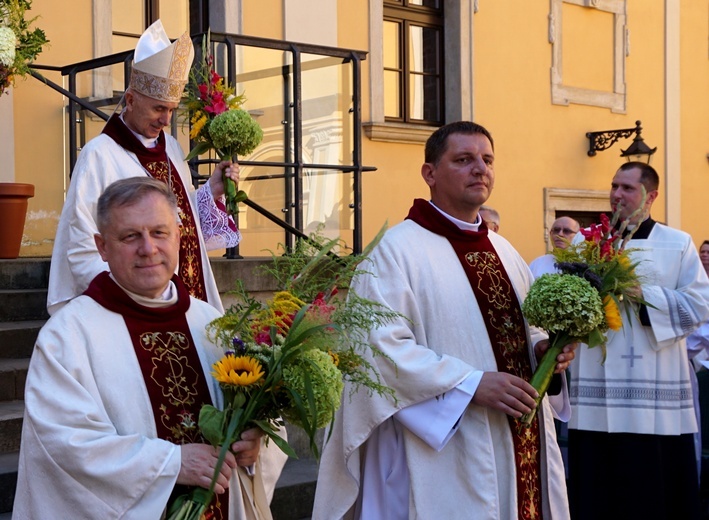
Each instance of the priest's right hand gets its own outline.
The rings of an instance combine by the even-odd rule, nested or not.
[[[211,483],[218,460],[219,450],[207,444],[186,444],[181,446],[181,465],[177,480],[178,484],[197,486],[208,489]],[[222,494],[229,486],[229,479],[233,470],[237,465],[235,456],[228,450],[214,489],[216,494]]]
[[[515,418],[519,418],[536,407],[535,399],[538,395],[537,391],[526,381],[516,376],[500,372],[484,372],[472,400],[474,404],[495,409]]]

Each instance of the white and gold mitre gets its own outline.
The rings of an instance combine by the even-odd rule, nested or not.
[[[187,32],[171,43],[160,20],[156,20],[141,36],[135,50],[130,81],[130,88],[151,98],[167,102],[179,102],[188,79],[190,69],[194,56],[194,50],[192,42]]]

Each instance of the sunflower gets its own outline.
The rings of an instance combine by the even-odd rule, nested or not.
[[[608,325],[609,329],[616,331],[620,330],[622,323],[622,319],[617,304],[614,299],[610,295],[606,295],[603,300],[604,311],[606,324]]]
[[[255,359],[249,356],[241,356],[227,355],[212,366],[214,370],[212,374],[219,383],[223,384],[246,387],[256,383],[261,380],[264,374],[261,364]]]

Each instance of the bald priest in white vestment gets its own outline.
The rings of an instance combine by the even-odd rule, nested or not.
[[[187,81],[194,54],[192,42],[187,32],[171,44],[159,20],[148,28],[138,41],[132,66],[130,85],[125,94],[125,106],[122,112],[111,117],[100,135],[89,141],[82,149],[73,171],[55,239],[51,262],[47,306],[50,314],[84,291],[95,276],[106,269],[92,238],[96,230],[96,204],[99,196],[108,185],[119,179],[138,176],[151,176],[170,185],[177,198],[182,226],[182,237],[178,274],[193,296],[206,301],[222,312],[223,307],[209,261],[208,250],[237,246],[241,236],[233,221],[226,213],[223,201],[222,169],[234,180],[238,180],[238,165],[225,162],[218,164],[208,182],[194,191],[190,171],[178,142],[162,130],[170,123],[173,111],[177,108]]]
[[[448,124],[432,134],[426,145],[426,162],[420,171],[431,191],[431,201],[416,199],[406,220],[388,231],[363,268],[372,273],[358,277],[353,288],[360,296],[380,302],[408,317],[371,331],[369,340],[386,355],[371,360],[384,383],[394,389],[397,400],[359,391],[350,398],[347,389],[321,460],[313,520],[354,519],[358,520],[459,519],[494,520],[540,519],[561,520],[569,518],[564,468],[554,429],[554,412],[548,397],[542,400],[530,429],[516,420],[535,406],[536,391],[528,382],[538,357],[549,346],[545,335],[528,327],[519,308],[533,280],[524,260],[502,236],[489,232],[477,211],[489,196],[495,181],[493,139],[485,128],[469,121]],[[575,345],[570,345],[557,359],[557,372],[563,372],[573,358]]]
[[[84,294],[75,298],[50,318],[39,334],[27,374],[24,416],[13,519],[21,520],[58,519],[90,519],[161,520],[172,495],[187,493],[187,486],[209,487],[217,460],[217,450],[203,441],[196,424],[202,404],[221,406],[221,391],[210,373],[212,364],[224,353],[206,338],[205,326],[221,314],[208,304],[189,295],[184,284],[174,273],[180,245],[175,197],[164,183],[147,177],[135,177],[113,183],[99,201],[97,247],[111,269],[97,276]],[[281,468],[285,457],[273,443],[264,448],[259,430],[250,429],[232,446],[218,479],[210,519],[270,520],[268,496],[274,489],[261,481],[261,462],[266,455],[277,458]]]

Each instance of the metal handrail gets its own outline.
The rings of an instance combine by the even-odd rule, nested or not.
[[[260,71],[264,74],[281,73],[284,78],[284,122],[289,121],[284,134],[284,161],[239,161],[242,165],[283,168],[283,173],[256,176],[245,180],[258,180],[283,178],[285,183],[285,221],[252,201],[246,201],[247,205],[285,230],[285,245],[292,248],[294,236],[307,239],[303,232],[303,173],[305,169],[329,170],[353,176],[353,252],[359,254],[362,250],[361,180],[363,171],[375,171],[376,167],[362,165],[361,108],[361,61],[366,59],[366,52],[318,45],[296,43],[257,37],[220,33],[209,33],[210,43],[227,45],[227,80],[235,78],[236,46],[256,47],[283,51],[292,54],[292,63],[278,71]],[[353,139],[352,164],[346,165],[304,163],[302,153],[302,72],[318,64],[301,64],[301,54],[312,54],[341,59],[343,63],[352,63],[352,103],[351,107]],[[110,117],[98,107],[119,103],[121,96],[91,101],[77,96],[77,74],[122,63],[124,67],[124,89],[128,87],[133,50],[114,54],[59,67],[53,67],[33,64],[31,74],[37,79],[68,98],[69,126],[69,170],[73,170],[80,149],[77,137],[77,117],[82,110],[87,110],[104,120]],[[68,90],[42,76],[38,70],[57,71],[68,78]],[[198,184],[204,182],[208,177],[196,173],[196,166],[214,161],[206,160],[195,160],[190,163],[193,167],[193,183]],[[204,34],[193,35],[195,46],[199,50]],[[238,257],[238,251],[227,250],[227,257]],[[294,157],[289,157],[291,140],[293,144]],[[294,134],[290,135],[289,130],[292,126]]]

